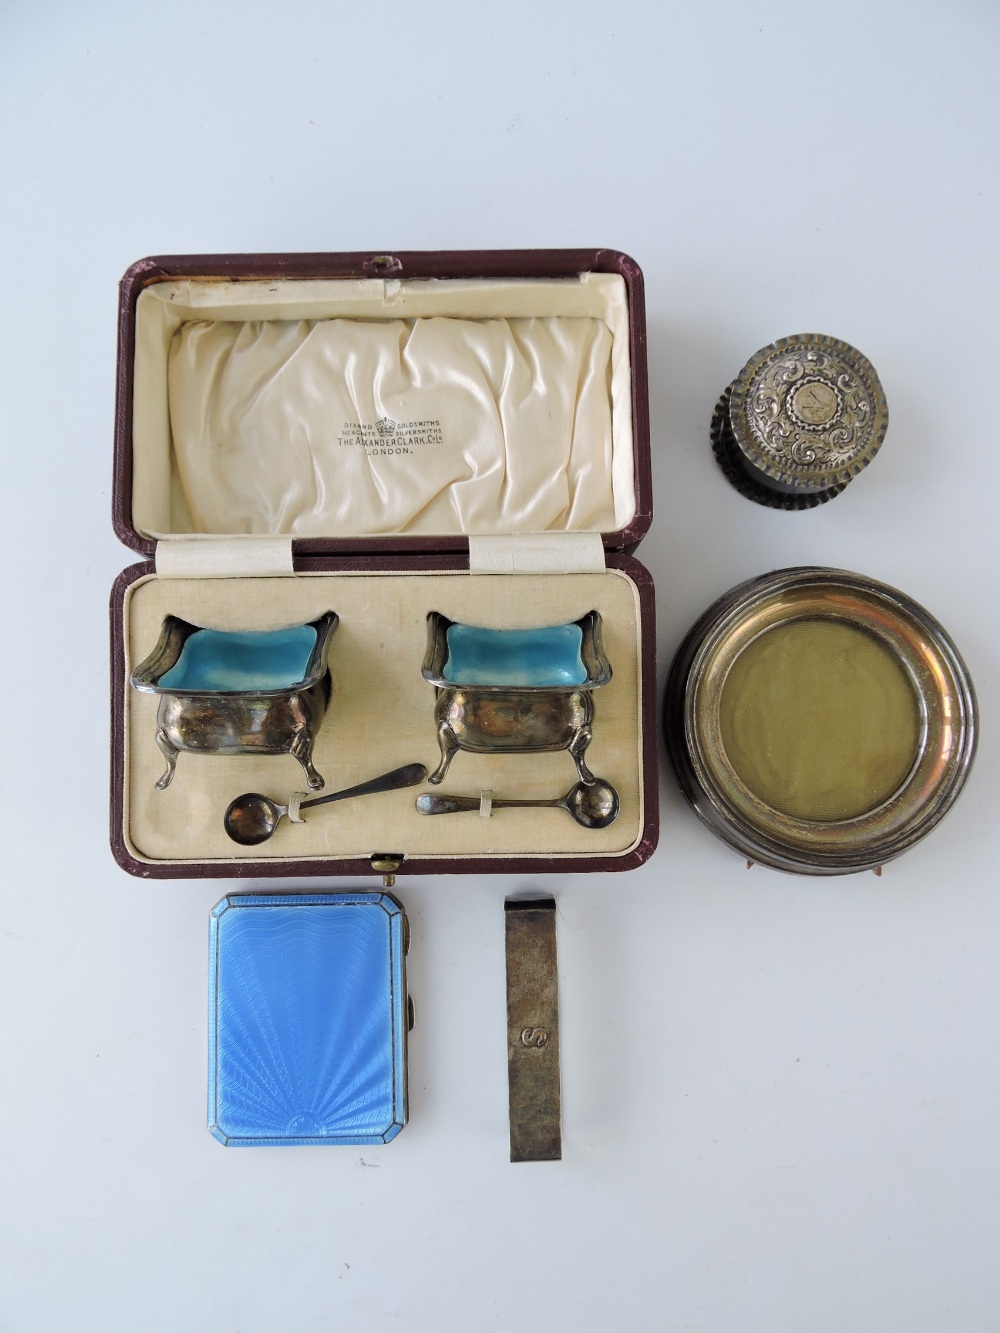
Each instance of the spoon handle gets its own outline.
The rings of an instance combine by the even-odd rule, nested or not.
[[[353,797],[395,790],[419,784],[427,777],[427,770],[423,764],[411,764],[396,769],[353,787],[320,797],[301,802],[299,808],[301,810]]]
[[[417,797],[416,806],[419,812],[426,815],[433,815],[478,810],[482,807],[480,797],[456,796],[437,793],[433,794],[428,793]],[[557,800],[536,800],[492,799],[492,808],[532,807],[552,807],[562,804]]]

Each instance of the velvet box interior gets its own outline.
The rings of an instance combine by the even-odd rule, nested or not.
[[[121,866],[138,875],[167,877],[371,873],[372,859],[402,858],[398,873],[631,868],[649,857],[657,836],[653,594],[649,575],[629,553],[651,522],[642,275],[632,261],[616,252],[534,252],[446,254],[186,257],[142,261],[127,272],[121,288],[115,510],[117,533],[146,560],[121,575],[112,597],[113,671],[112,844]],[[129,677],[154,650],[168,617],[213,631],[244,663],[255,642],[280,655],[261,669],[296,674],[275,631],[301,630],[335,612],[327,658],[332,688],[311,757],[327,794],[407,763],[439,763],[434,687],[422,673],[431,613],[461,626],[520,631],[575,624],[596,610],[612,678],[593,690],[593,724],[586,764],[620,793],[620,814],[607,828],[585,828],[561,808],[490,809],[433,818],[417,812],[415,798],[427,785],[320,807],[280,826],[268,843],[244,848],[227,838],[222,815],[237,794],[260,791],[283,805],[307,784],[293,753],[180,753],[170,784],[157,789],[165,761],[157,738],[159,695],[132,687]],[[456,754],[440,791],[541,801],[561,796],[578,780],[573,756],[565,750]],[[161,678],[212,689],[211,635]]]

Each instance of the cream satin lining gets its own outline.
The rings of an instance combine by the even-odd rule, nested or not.
[[[488,820],[475,813],[428,817],[415,811],[416,788],[306,811],[301,826],[284,821],[270,841],[256,848],[241,848],[226,837],[221,818],[235,795],[256,790],[283,802],[304,784],[300,766],[291,757],[179,755],[174,781],[162,792],[153,787],[165,764],[155,742],[157,698],[125,687],[125,838],[135,858],[152,862],[250,859],[365,858],[381,850],[436,857],[536,855],[554,857],[625,854],[637,843],[642,831],[642,752],[639,663],[643,649],[635,585],[618,571],[560,576],[519,574],[477,580],[465,574],[420,573],[304,575],[291,579],[146,579],[133,586],[125,602],[126,675],[153,647],[166,613],[220,629],[266,629],[308,621],[332,608],[342,619],[331,640],[330,665],[335,690],[316,742],[315,761],[331,793],[408,762],[423,762],[430,772],[439,759],[434,718],[435,690],[421,676],[428,610],[439,610],[452,619],[506,628],[572,621],[594,607],[603,615],[605,645],[615,676],[595,693],[594,739],[586,757],[594,772],[610,780],[621,794],[621,815],[607,830],[583,830],[563,809],[496,810]],[[569,753],[498,756],[458,753],[441,789],[451,793],[538,798],[559,797],[577,781]]]
[[[613,275],[586,275],[577,280],[534,282],[294,282],[227,284],[200,282],[155,284],[139,297],[135,375],[133,519],[138,530],[151,534],[289,534],[305,536],[612,531],[626,525],[634,511],[628,328],[624,281]]]
[[[293,533],[305,536],[349,534],[614,530],[614,513],[606,483],[611,464],[610,331],[597,319],[475,320],[431,318],[405,321],[191,322],[182,325],[172,340],[168,373],[171,432],[181,487],[194,530],[205,533]]]

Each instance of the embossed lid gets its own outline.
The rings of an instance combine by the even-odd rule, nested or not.
[[[854,346],[822,334],[800,334],[778,340],[757,352],[721,397],[712,424],[713,447],[724,472],[738,489],[757,502],[784,508],[810,507],[835,497],[873,459],[885,436],[889,418],[885,396],[873,366]]]

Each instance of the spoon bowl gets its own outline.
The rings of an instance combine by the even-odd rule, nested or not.
[[[259,844],[270,838],[283,814],[287,813],[287,807],[280,807],[261,793],[246,793],[233,800],[227,809],[224,819],[225,829],[231,839],[243,845],[251,846]]]
[[[588,828],[599,829],[607,827],[617,818],[620,810],[620,799],[615,787],[600,778],[591,784],[577,783],[559,802],[581,825]]]

